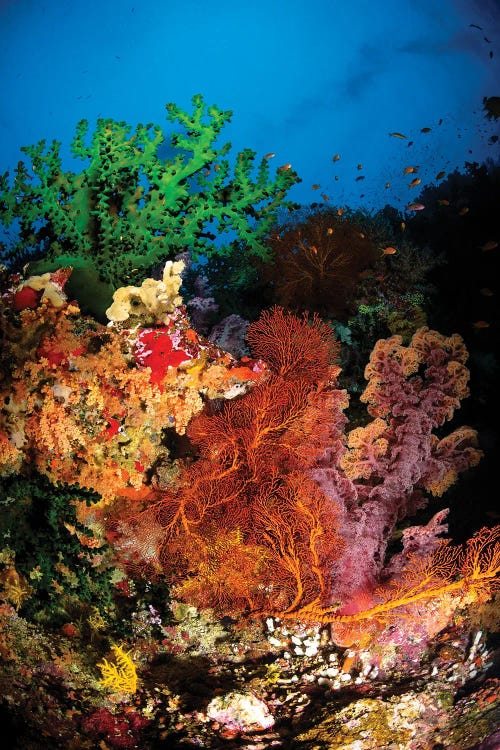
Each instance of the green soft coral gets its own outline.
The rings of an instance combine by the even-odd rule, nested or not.
[[[193,113],[187,114],[172,102],[166,105],[168,121],[182,125],[182,132],[173,132],[167,140],[177,153],[170,159],[161,158],[158,151],[168,138],[158,124],[138,125],[133,132],[129,125],[109,119],[99,119],[94,133],[88,142],[89,123],[84,119],[79,123],[71,147],[73,156],[88,163],[80,174],[63,170],[59,143],[55,141],[48,147],[44,141],[21,149],[30,158],[32,175],[23,162],[19,162],[11,186],[7,174],[0,176],[0,219],[6,228],[15,229],[17,236],[6,252],[6,258],[27,260],[31,256],[44,254],[43,259],[30,263],[30,273],[41,273],[65,266],[74,268],[68,291],[86,308],[102,318],[115,290],[121,286],[140,283],[151,266],[188,249],[193,258],[227,254],[232,243],[243,242],[246,254],[266,260],[270,252],[264,242],[289,189],[299,179],[292,169],[278,169],[274,178],[270,178],[268,161],[262,159],[253,176],[256,153],[247,148],[237,155],[233,173],[227,158],[231,143],[216,148],[215,143],[224,125],[230,121],[232,113],[205,104],[202,95],[192,97]],[[228,245],[213,244],[218,235],[230,231],[233,237]]]

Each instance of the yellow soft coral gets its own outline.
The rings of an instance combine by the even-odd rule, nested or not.
[[[362,477],[369,478],[373,471],[373,461],[386,454],[388,446],[388,440],[383,436],[388,428],[386,421],[381,418],[377,418],[365,426],[353,429],[348,436],[348,450],[342,457],[340,463],[347,476],[353,481]]]
[[[137,689],[137,674],[135,665],[130,655],[131,651],[125,652],[123,647],[113,644],[111,648],[115,656],[116,664],[105,659],[97,665],[102,672],[102,678],[99,682],[102,687],[110,689],[115,692],[131,693],[135,693]]]
[[[0,431],[0,475],[14,473],[18,471],[21,465],[23,458],[23,454],[4,433]]]
[[[20,575],[14,567],[9,567],[0,572],[0,585],[3,591],[0,597],[7,599],[17,611],[26,599],[30,597],[33,591],[24,576]]]

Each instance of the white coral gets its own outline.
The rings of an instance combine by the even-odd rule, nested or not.
[[[179,292],[182,282],[181,274],[184,268],[184,261],[166,261],[162,280],[145,279],[140,287],[128,286],[119,288],[113,295],[113,303],[106,311],[106,315],[112,323],[120,323],[128,321],[143,325],[152,324],[165,324],[168,320],[168,315],[183,303]]]

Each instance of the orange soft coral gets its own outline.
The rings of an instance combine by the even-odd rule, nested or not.
[[[159,329],[172,350],[189,352],[188,370],[178,369],[179,362],[166,359],[154,373],[138,354],[137,344],[143,329],[133,332],[113,329],[81,317],[77,307],[65,304],[55,308],[47,301],[41,301],[35,309],[26,309],[19,313],[21,329],[15,327],[6,340],[4,355],[10,354],[11,369],[9,375],[2,381],[0,391],[6,407],[0,416],[0,467],[3,474],[20,469],[22,456],[52,481],[75,482],[99,492],[105,499],[112,499],[125,485],[140,489],[145,477],[145,472],[165,449],[161,446],[164,428],[170,428],[183,435],[192,417],[203,408],[204,398],[225,398],[237,386],[237,392],[243,392],[262,375],[264,367],[252,362],[228,375],[228,366],[237,362],[214,346],[194,336],[183,309],[171,313],[170,324]]]

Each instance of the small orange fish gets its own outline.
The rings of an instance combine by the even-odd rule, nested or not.
[[[487,242],[480,249],[484,252],[489,251],[497,248],[498,246],[498,242],[496,241],[491,240]]]
[[[374,275],[374,271],[370,269],[367,269],[359,273],[358,278],[362,280],[365,280],[373,277]]]
[[[344,210],[343,208],[339,208],[337,211],[337,215],[340,216],[342,216],[344,214]]]
[[[450,201],[446,199],[440,199],[437,201],[439,205],[444,206],[448,206],[450,205]]]
[[[385,185],[386,190],[387,189],[390,188],[390,182],[387,182]]]
[[[327,194],[322,193],[321,196],[322,197],[324,201],[329,201],[329,196],[325,195]]]
[[[334,161],[332,162],[336,162],[341,159],[340,153],[339,155],[338,153],[334,155],[332,160]]]
[[[429,127],[424,127],[419,131],[422,133],[426,133],[431,132],[431,128]]]
[[[416,178],[412,180],[409,185],[410,188],[414,187],[420,184],[421,183],[421,179],[420,178]]]
[[[357,167],[358,170],[362,170],[363,169],[363,165],[362,164],[358,164]]]
[[[414,173],[418,172],[419,167],[417,166],[407,166],[404,170],[403,174],[407,174]]]
[[[486,297],[489,297],[494,296],[494,292],[489,288],[484,287],[486,288],[480,288],[480,294]]]
[[[444,178],[446,174],[446,172],[444,171],[440,171],[436,176],[436,180],[440,180]]]
[[[359,235],[360,238],[364,239],[367,236],[364,233],[360,232]]]
[[[319,253],[318,252],[318,250],[316,246],[312,245],[310,245],[308,249],[312,251],[315,254]]]
[[[403,134],[398,132],[392,132],[388,134],[390,135],[388,136],[393,137],[401,139],[405,139],[408,137]]]
[[[327,234],[329,235],[333,234],[334,231],[333,228],[329,227],[327,229]]]
[[[263,157],[266,161],[267,160],[271,159],[275,157],[275,153],[273,152],[269,152]]]
[[[320,188],[320,184],[316,183],[312,185],[312,190],[316,190]]]
[[[386,255],[394,255],[396,252],[397,254],[397,248],[395,248],[391,246],[386,246],[382,251],[383,254]]]
[[[487,328],[490,326],[489,322],[482,320],[480,320],[473,323],[472,326],[478,329],[482,329]]]
[[[406,210],[417,211],[419,211],[425,209],[425,205],[420,203],[410,203],[410,204],[406,206]]]
[[[465,206],[464,206],[458,212],[460,216],[462,216],[466,215],[469,211],[469,207]]]
[[[283,172],[289,170],[291,167],[292,166],[290,162],[279,167],[277,171],[279,172]]]

